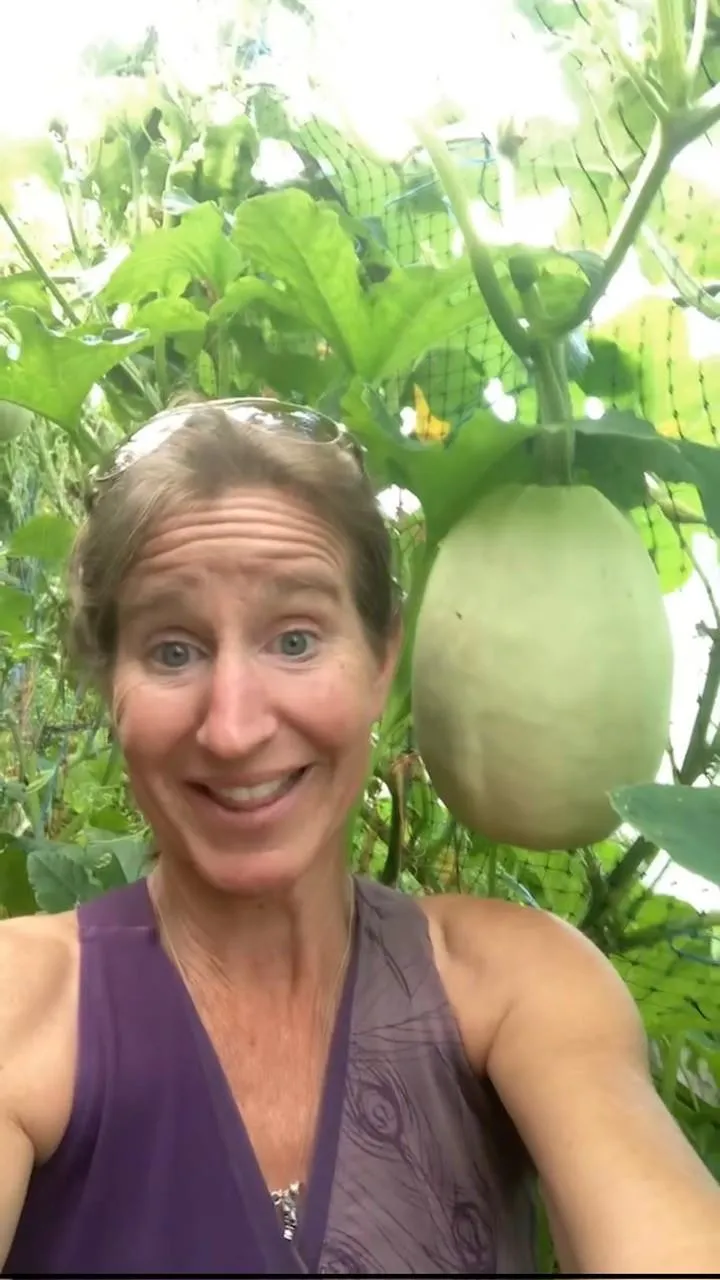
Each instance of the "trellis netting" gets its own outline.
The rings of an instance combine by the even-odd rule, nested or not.
[[[267,83],[269,58],[251,101],[259,134],[284,139],[325,182],[328,197],[365,225],[370,244],[389,251],[401,265],[451,263],[459,253],[460,234],[434,170],[405,119],[423,109],[433,111],[470,197],[477,228],[487,243],[551,246],[564,251],[605,254],[652,144],[655,117],[622,64],[647,38],[652,9],[644,3],[601,5],[588,0],[522,0],[514,5],[451,2],[430,14],[391,1],[385,4],[281,5],[300,17],[305,39],[278,60],[285,68],[286,99]],[[717,131],[698,138],[676,161],[651,206],[628,258],[590,318],[568,337],[567,355],[577,379],[575,408],[591,417],[610,407],[633,409],[666,436],[716,444],[720,405],[720,154]],[[486,850],[457,840],[436,807],[435,829],[423,828],[422,845],[432,849],[444,886],[472,891],[492,880],[497,892],[546,905],[590,929],[612,955],[646,1010],[663,1024],[717,1026],[720,1015],[717,946],[711,930],[718,917],[636,884],[624,906],[623,936],[612,934],[612,914],[599,910],[593,892],[605,852],[546,855]],[[537,407],[526,369],[486,314],[453,340],[430,351],[400,390],[401,403],[418,408],[441,430],[488,402],[499,416],[533,422]],[[662,485],[661,506],[651,503],[635,515],[667,590],[679,586],[692,572],[691,538],[703,530],[702,510],[691,487]],[[696,95],[716,84],[720,74],[720,10],[711,6],[703,55],[697,69]],[[610,48],[603,33],[613,29],[619,46]]]

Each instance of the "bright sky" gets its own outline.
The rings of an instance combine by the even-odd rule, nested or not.
[[[573,109],[565,97],[551,56],[525,28],[509,30],[507,1],[447,0],[427,8],[411,0],[318,0],[323,32],[315,46],[313,70],[359,132],[385,153],[401,155],[413,139],[406,123],[407,115],[426,106],[449,90],[488,131],[488,121],[511,112],[532,116],[541,103],[544,115],[572,121]],[[178,0],[123,0],[122,4],[101,4],[96,0],[66,0],[59,6],[44,0],[22,0],[3,29],[3,73],[0,79],[0,133],[32,137],[42,133],[52,112],[72,112],[83,92],[77,64],[82,47],[105,38],[121,44],[141,38],[150,22],[158,28],[163,56],[184,83],[201,90],[216,77],[215,19],[261,12],[264,0]],[[707,600],[701,582],[695,577],[667,601],[678,657],[672,734],[678,753],[686,742],[703,676],[707,643],[695,637],[695,628],[700,617],[708,618]],[[303,95],[306,68],[313,53],[294,18],[276,11],[269,37],[281,48],[280,73],[295,96]],[[720,910],[720,890],[670,864],[658,884],[704,909]],[[698,553],[720,599],[720,577],[715,543],[699,539]],[[541,211],[533,207],[525,231],[529,239],[536,235]],[[618,285],[624,296],[613,303],[625,302],[628,277]],[[544,216],[552,221],[558,211],[548,207]],[[718,325],[710,335],[717,344]],[[706,156],[698,159],[708,172]],[[661,858],[653,874],[668,860]]]

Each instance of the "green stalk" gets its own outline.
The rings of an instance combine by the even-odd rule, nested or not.
[[[229,397],[232,372],[232,350],[228,336],[223,330],[219,328],[217,336],[217,397],[222,398]]]
[[[38,258],[7,210],[4,205],[0,202],[0,217],[6,224],[17,244],[23,256],[31,267],[37,274],[56,301],[64,314],[71,324],[80,325],[80,320],[70,304],[58,288]]]
[[[43,431],[39,430],[35,434],[34,438],[36,442],[45,480],[60,513],[74,523],[76,518],[71,506],[65,495],[65,491],[59,477]],[[85,438],[89,434],[83,430],[82,424],[78,424],[78,430],[83,431]]]
[[[690,89],[699,69],[706,40],[709,11],[709,0],[694,0],[695,9],[692,34],[686,61],[686,73]]]
[[[28,264],[36,273],[57,303],[66,319],[73,325],[79,327],[82,323],[74,309],[58,287],[3,204],[0,202],[0,217],[6,224],[14,238],[22,255]],[[146,384],[130,359],[125,359],[119,364],[154,410],[162,407],[155,394],[154,389]]]
[[[669,108],[684,108],[687,104],[688,95],[687,54],[684,0],[655,0],[658,36],[657,66],[665,100]]]
[[[488,855],[486,897],[493,898],[497,896],[497,890],[498,852],[496,845]]]
[[[681,1066],[682,1054],[686,1038],[684,1032],[678,1032],[667,1039],[667,1049],[664,1061],[660,1089],[661,1098],[670,1111],[677,1092],[678,1082],[678,1074]]]
[[[664,120],[657,123],[651,141],[616,224],[608,240],[603,255],[605,262],[604,269],[594,281],[574,314],[555,330],[559,334],[565,334],[585,323],[604,294],[632,246],[675,159],[684,148],[701,137],[720,121],[720,85],[714,85],[695,106],[669,113]]]
[[[8,727],[13,740],[18,763],[18,771],[20,779],[26,786],[33,782],[37,775],[37,760],[32,750],[26,753],[21,733],[18,725],[12,718]],[[33,832],[36,839],[41,838],[43,834],[40,801],[37,792],[28,791],[22,799],[33,828]]]
[[[679,771],[678,782],[682,785],[691,785],[708,765],[709,748],[708,739],[713,714],[720,692],[720,637],[716,636],[712,643],[705,682],[683,762]]]
[[[657,123],[649,147],[617,221],[613,229],[603,252],[604,268],[591,285],[572,317],[555,330],[559,337],[579,327],[587,321],[621,266],[639,231],[659,191],[677,152],[669,143],[665,125]]]
[[[534,442],[534,450],[540,462],[540,477],[542,482],[550,485],[572,483],[575,441],[574,436],[573,413],[569,382],[561,343],[556,338],[536,337],[533,342],[532,362],[537,400],[537,423],[549,429],[539,433]],[[547,328],[547,318],[536,284],[531,284],[526,288],[517,288],[530,329],[530,333],[543,333]]]
[[[696,104],[680,114],[674,122],[674,138],[678,152],[683,148],[704,135],[720,121],[720,84],[716,84],[704,94]]]
[[[532,344],[528,333],[520,324],[514,314],[497,276],[490,252],[481,240],[472,222],[469,201],[448,148],[433,129],[420,120],[414,120],[413,125],[415,133],[432,161],[461,232],[476,281],[492,319],[501,335],[519,358],[525,358],[531,354]]]
[[[154,363],[160,399],[162,404],[166,404],[169,397],[169,384],[166,341],[165,335],[157,340],[154,346]]]
[[[541,465],[542,480],[549,485],[572,483],[574,455],[574,430],[569,385],[560,347],[555,342],[538,342],[534,357],[535,384],[538,400],[538,424],[551,428],[540,432],[534,443]]]

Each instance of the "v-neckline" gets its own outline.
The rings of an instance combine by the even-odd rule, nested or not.
[[[286,1239],[239,1106],[236,1102],[227,1076],[211,1038],[182,976],[162,945],[157,919],[148,887],[145,880],[146,903],[161,961],[166,964],[181,999],[207,1081],[221,1136],[226,1148],[235,1180],[260,1249],[268,1264],[268,1274],[316,1274],[326,1231],[339,1143],[346,1084],[353,1004],[360,958],[362,899],[359,885],[355,884],[356,907],[350,957],[335,1018],[324,1074],[309,1170],[297,1225],[292,1241]]]

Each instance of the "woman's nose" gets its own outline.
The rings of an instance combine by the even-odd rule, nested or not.
[[[277,726],[276,713],[256,664],[246,657],[234,654],[219,656],[212,665],[197,735],[199,745],[217,757],[229,759],[246,755],[265,743],[273,736]]]

